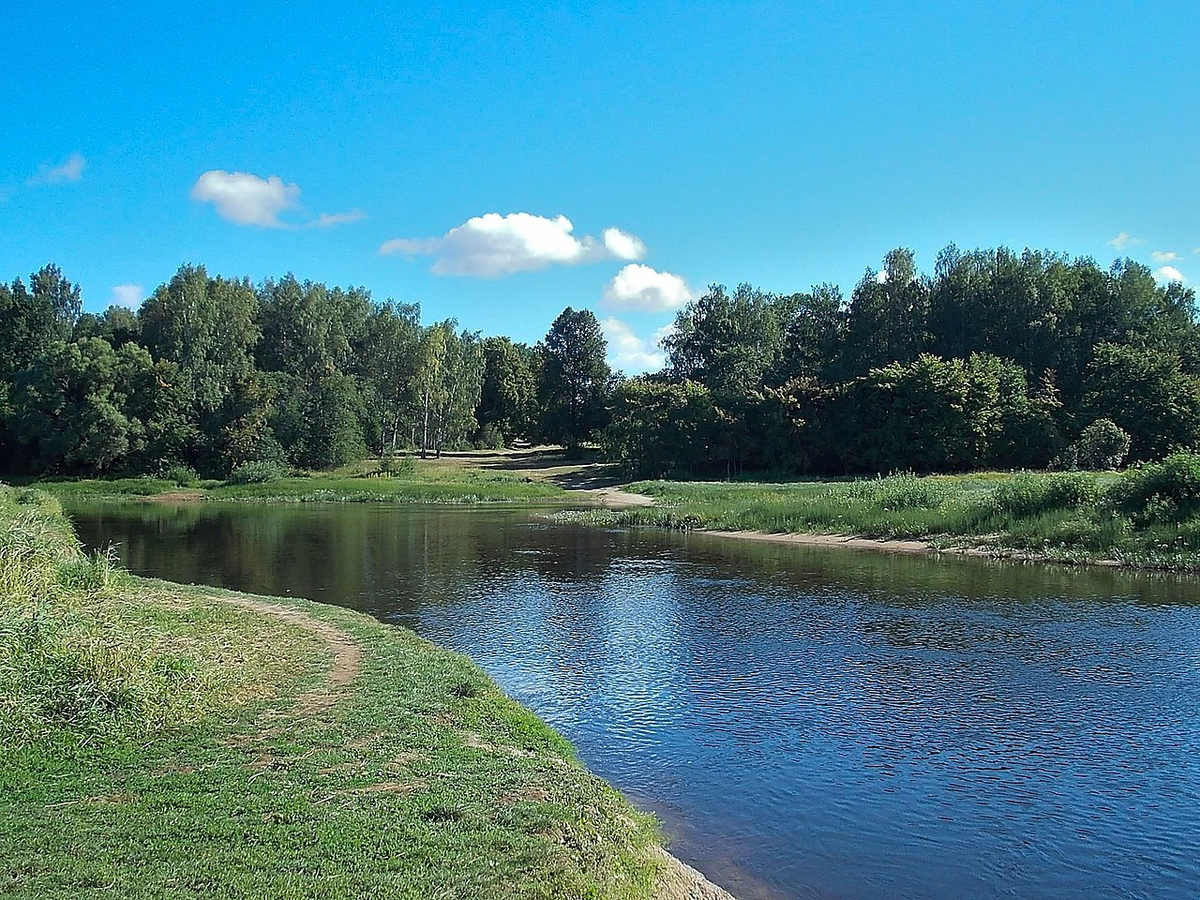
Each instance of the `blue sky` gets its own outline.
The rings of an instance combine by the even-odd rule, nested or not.
[[[1194,2],[1098,3],[551,3],[444,4],[211,3],[184,13],[160,4],[22,4],[5,12],[8,61],[0,109],[11,136],[0,144],[0,278],[23,276],[52,260],[83,288],[86,309],[136,302],[187,261],[255,280],[284,274],[370,289],[376,298],[420,303],[426,323],[453,316],[465,327],[535,342],[565,306],[593,309],[606,324],[614,362],[631,371],[655,364],[653,341],[684,301],[714,281],[791,292],[830,280],[846,291],[893,246],[909,246],[927,271],[943,245],[1053,249],[1108,262],[1126,254],[1169,278],[1200,279],[1200,11]]]

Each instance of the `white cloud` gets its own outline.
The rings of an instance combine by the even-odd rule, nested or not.
[[[621,254],[643,252],[645,248],[640,240],[616,229],[606,230],[603,244],[590,235],[578,238],[572,234],[574,225],[562,214],[552,219],[519,211],[509,214],[489,213],[469,219],[466,223],[453,228],[442,237],[426,238],[400,238],[387,241],[379,249],[379,254],[430,255],[436,257],[431,270],[438,275],[462,275],[476,277],[496,277],[517,272],[542,269],[554,264],[568,265],[614,258],[632,258]]]
[[[1183,282],[1186,280],[1184,275],[1176,268],[1172,266],[1162,266],[1153,272],[1160,280],[1176,282]]]
[[[1123,231],[1107,242],[1108,245],[1113,247],[1118,250],[1122,250],[1128,246],[1144,244],[1145,240],[1140,238],[1134,237]]]
[[[633,309],[649,312],[660,312],[678,309],[693,300],[694,294],[681,276],[667,272],[660,272],[648,266],[634,263],[623,267],[604,288],[603,299],[606,306],[617,309]]]
[[[50,185],[81,181],[83,171],[86,165],[86,159],[78,152],[74,152],[61,163],[55,166],[45,163],[40,165],[37,172],[26,181],[30,185]]]
[[[644,258],[647,252],[646,246],[640,238],[624,232],[612,226],[603,232],[603,242],[605,247],[614,258],[622,260],[640,260]]]
[[[1182,257],[1177,253],[1170,251],[1159,251],[1155,250],[1150,253],[1151,259],[1157,264],[1164,264],[1180,260]]]
[[[283,212],[296,206],[301,190],[297,184],[286,184],[277,175],[264,179],[249,173],[210,170],[201,175],[191,190],[190,196],[193,200],[212,203],[221,217],[238,224],[273,228],[286,227],[277,217]]]
[[[651,339],[647,340],[639,337],[627,323],[613,317],[607,317],[600,322],[601,328],[608,343],[608,360],[611,366],[631,374],[637,374],[662,368],[666,361],[666,354],[661,348],[661,340],[673,331],[673,323],[657,330]]]
[[[135,284],[123,284],[112,287],[111,305],[133,309],[137,309],[142,303],[146,296],[142,286]]]
[[[328,213],[321,213],[316,219],[306,223],[308,227],[325,228],[348,223],[356,222],[365,218],[365,213],[360,209],[357,208],[346,212],[330,214]]]

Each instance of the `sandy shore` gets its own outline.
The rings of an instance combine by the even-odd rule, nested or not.
[[[914,540],[900,540],[878,539],[841,535],[794,533],[774,533],[747,531],[706,531],[701,533],[736,539],[774,543],[822,546],[832,546],[900,553],[919,553],[942,552],[928,543]],[[955,549],[947,552],[963,553],[968,551]]]

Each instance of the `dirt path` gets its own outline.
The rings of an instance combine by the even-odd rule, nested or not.
[[[297,698],[297,707],[302,714],[316,715],[332,707],[341,698],[342,690],[356,679],[361,670],[362,658],[362,648],[345,632],[304,612],[246,597],[230,597],[210,595],[208,599],[237,606],[277,618],[312,632],[323,640],[333,657],[333,666],[327,680],[322,684],[309,690]]]
[[[361,672],[363,655],[361,647],[344,631],[301,611],[246,597],[208,595],[208,599],[240,607],[296,625],[312,632],[321,638],[333,656],[332,670],[324,683],[307,691],[297,699],[297,708],[304,715],[314,716],[332,707],[343,696],[343,689],[352,684]],[[700,872],[678,860],[665,850],[660,848],[665,864],[665,870],[655,900],[736,900],[730,894],[708,881]],[[386,785],[375,789],[386,789]]]

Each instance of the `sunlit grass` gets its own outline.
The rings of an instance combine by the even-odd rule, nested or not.
[[[1180,488],[1168,497],[1166,488],[1142,488],[1139,512],[1131,512],[1122,498],[1131,492],[1130,484],[1173,478],[1172,484],[1185,480],[1192,471],[1178,462],[1164,465],[1167,475],[1156,476],[1153,467],[1121,477],[1113,473],[978,473],[969,475],[920,477],[909,474],[853,481],[781,484],[669,482],[639,482],[629,488],[656,498],[656,507],[624,510],[609,517],[609,521],[630,525],[656,525],[676,528],[793,533],[845,534],[884,539],[916,539],[942,546],[976,547],[1076,560],[1111,559],[1131,565],[1177,568],[1200,568],[1200,520],[1174,521],[1177,509],[1191,509]]]
[[[53,498],[0,486],[0,872],[0,892],[14,898],[151,897],[427,898],[648,900],[662,866],[655,823],[582,768],[567,742],[503,693],[467,658],[435,647],[408,631],[344,609],[284,598],[257,599],[133,578],[113,566],[108,556],[84,557]],[[301,701],[315,690],[328,689],[329,648],[311,628],[221,598],[278,605],[335,628],[362,651],[361,670],[319,715]]]

